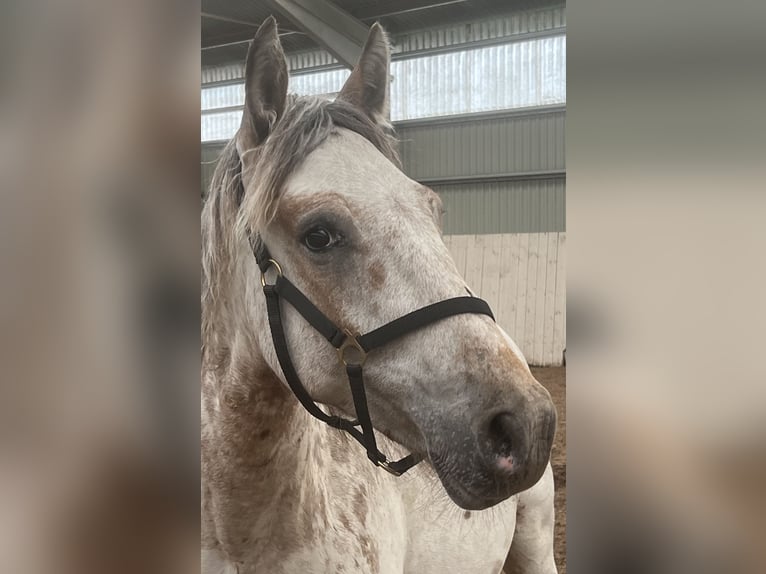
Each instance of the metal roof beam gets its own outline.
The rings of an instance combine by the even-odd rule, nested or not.
[[[429,0],[425,1],[407,0],[390,0],[384,4],[383,11],[381,11],[381,7],[375,6],[361,10],[354,15],[361,20],[375,20],[379,18],[395,16],[415,12],[456,4],[462,4],[467,2],[467,0]]]
[[[243,25],[252,27],[258,29],[259,24],[253,22],[230,17],[208,12],[202,11],[201,13],[201,17],[213,20]]]
[[[201,51],[213,50],[217,49],[226,48],[237,45],[248,44],[252,41],[252,37],[248,37],[248,38],[225,43],[210,45],[202,46]],[[278,34],[280,38],[298,34],[303,34],[303,32],[292,30],[286,30]]]
[[[367,26],[328,0],[270,0],[270,4],[310,37],[336,57],[340,62],[349,68],[353,68],[362,52],[369,30]]]

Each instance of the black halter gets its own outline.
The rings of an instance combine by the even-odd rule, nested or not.
[[[346,431],[367,450],[367,456],[376,465],[398,477],[421,461],[422,457],[411,454],[397,461],[390,461],[378,449],[368,409],[363,379],[363,367],[369,352],[407,334],[445,318],[460,314],[471,313],[488,315],[494,320],[490,307],[484,300],[474,297],[466,296],[447,299],[416,310],[390,322],[364,335],[355,334],[348,330],[339,328],[322,313],[296,286],[283,276],[282,267],[271,257],[261,238],[257,236],[249,240],[261,273],[261,281],[266,299],[269,323],[276,354],[286,380],[295,396],[310,414],[330,426]],[[344,366],[348,377],[357,418],[353,421],[337,416],[331,416],[322,411],[310,396],[298,377],[290,357],[280,311],[280,298],[286,299],[337,351],[340,363]],[[265,274],[272,266],[278,275],[274,284],[267,284]]]

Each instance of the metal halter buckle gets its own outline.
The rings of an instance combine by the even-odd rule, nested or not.
[[[346,338],[337,350],[340,363],[344,366],[353,365],[363,366],[367,357],[367,352],[362,348],[357,339],[360,334],[355,334],[347,329],[344,331]],[[346,356],[346,350],[351,349],[358,353],[358,358]]]
[[[402,472],[392,469],[387,461],[378,461],[376,465],[382,468],[389,473],[395,476],[401,476]]]
[[[283,276],[282,268],[276,260],[272,259],[268,259],[267,262],[269,264],[261,273],[261,283],[264,288],[267,285],[265,276],[267,271],[273,266],[279,278]]]

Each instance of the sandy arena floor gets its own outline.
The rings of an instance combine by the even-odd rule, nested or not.
[[[565,367],[557,367],[553,368],[532,368],[532,372],[538,381],[550,392],[558,412],[558,424],[555,442],[553,448],[551,458],[555,481],[556,494],[555,498],[556,514],[555,539],[555,556],[559,574],[566,574],[566,371]]]

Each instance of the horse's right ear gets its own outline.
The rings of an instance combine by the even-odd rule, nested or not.
[[[256,33],[247,55],[245,81],[245,102],[241,125],[236,137],[237,152],[242,156],[244,152],[263,143],[284,111],[287,95],[288,75],[285,57],[277,32],[277,21],[271,16],[265,20]]]

